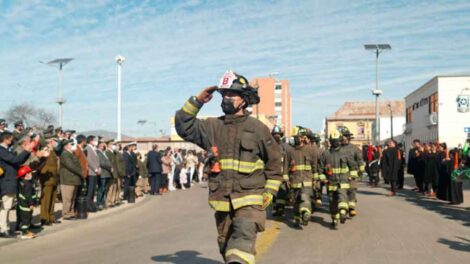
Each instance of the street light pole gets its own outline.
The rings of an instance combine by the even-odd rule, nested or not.
[[[375,129],[376,137],[375,139],[377,146],[380,142],[380,129],[379,110],[379,106],[378,99],[380,95],[382,92],[379,88],[378,80],[379,76],[379,65],[378,63],[379,55],[382,51],[387,50],[391,50],[391,46],[388,44],[367,44],[363,46],[367,50],[373,51],[375,53],[376,61],[376,85],[375,89],[372,90],[372,94],[376,97],[375,105],[376,103],[376,125]]]
[[[121,82],[122,64],[126,58],[120,55],[117,55],[115,59],[117,64],[117,141],[121,141],[122,137],[121,132]]]
[[[375,114],[376,120],[375,133],[376,133],[375,137],[376,145],[379,145],[380,141],[380,129],[379,110],[379,101],[378,103],[379,97],[382,93],[382,91],[377,89],[374,89],[372,92],[375,97]]]
[[[59,126],[62,127],[63,125],[63,105],[66,101],[63,97],[62,87],[63,77],[63,67],[71,61],[74,59],[72,58],[59,58],[45,63],[41,61],[39,62],[45,64],[46,64],[50,66],[58,68],[59,72],[58,87],[58,97],[56,102],[59,106],[59,110],[58,115]]]

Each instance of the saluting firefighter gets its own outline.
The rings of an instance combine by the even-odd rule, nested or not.
[[[275,198],[274,201],[273,216],[283,216],[285,211],[285,206],[287,205],[289,190],[289,185],[290,185],[289,181],[287,155],[287,151],[292,147],[282,140],[284,136],[284,131],[281,126],[277,125],[272,128],[271,133],[276,142],[280,145],[281,154],[282,168],[283,181]]]
[[[349,216],[353,217],[357,215],[357,209],[356,211],[357,201],[356,193],[357,191],[357,181],[360,180],[360,175],[362,175],[365,170],[365,164],[362,157],[362,154],[359,148],[351,144],[350,143],[353,135],[347,127],[343,126],[338,128],[339,132],[343,135],[342,147],[348,154],[349,156],[353,158],[356,163],[358,167],[358,170],[350,171],[350,188],[348,191],[348,198]]]
[[[330,212],[332,220],[332,227],[336,227],[339,221],[344,224],[347,218],[348,206],[348,198],[347,193],[350,187],[349,181],[350,175],[350,171],[354,171],[357,170],[357,166],[355,162],[341,146],[342,136],[336,129],[329,136],[330,149],[324,151],[320,159],[319,170],[319,178],[327,184],[328,196],[329,200]]]
[[[209,173],[208,177],[209,195],[209,204],[215,211],[215,217],[218,233],[218,242],[220,251],[226,263],[237,263],[250,264],[255,263],[255,246],[257,233],[264,231],[266,216],[265,210],[269,205],[276,194],[282,181],[280,148],[273,138],[268,128],[258,120],[250,116],[250,112],[246,110],[248,106],[259,103],[260,99],[255,88],[250,86],[246,78],[231,71],[227,71],[223,76],[218,87],[214,86],[206,88],[197,96],[190,97],[181,109],[176,112],[175,125],[178,135],[208,151],[209,155]],[[197,119],[196,116],[204,104],[212,100],[214,91],[219,91],[222,96],[221,106],[225,115],[217,118]]]
[[[312,214],[312,203],[311,205],[313,194],[313,173],[316,172],[317,162],[318,157],[317,150],[312,148],[308,145],[307,130],[299,125],[293,128],[292,136],[294,139],[294,147],[290,150],[289,150],[287,155],[289,167],[289,172],[290,186],[292,190],[294,199],[294,221],[297,226],[304,225],[308,225]]]

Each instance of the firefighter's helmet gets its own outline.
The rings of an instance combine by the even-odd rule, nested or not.
[[[29,166],[22,166],[18,169],[17,174],[17,178],[21,178],[23,177],[27,174],[33,171],[32,170]]]
[[[298,137],[307,136],[308,134],[307,129],[301,126],[295,126],[292,131],[292,136],[294,137]]]
[[[320,136],[318,133],[313,133],[315,132],[310,131],[311,133],[309,135],[310,140],[315,143],[319,143],[321,141]]]
[[[343,136],[339,130],[334,130],[330,133],[329,137],[329,140],[330,142],[335,141],[339,141],[341,142],[343,138]]]
[[[342,136],[347,137],[349,138],[353,136],[353,135],[350,131],[346,126],[339,126],[337,129]]]
[[[271,133],[272,135],[279,134],[282,138],[284,135],[284,131],[281,126],[277,125],[275,125],[272,130]]]
[[[248,105],[258,104],[260,102],[260,98],[258,95],[258,91],[250,85],[248,81],[245,77],[234,72],[230,70],[225,73],[221,79],[218,87],[218,91],[222,94],[226,91],[232,91],[237,93],[241,95]]]

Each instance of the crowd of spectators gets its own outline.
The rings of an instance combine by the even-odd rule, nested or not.
[[[169,191],[185,190],[197,182],[201,183],[207,180],[204,171],[205,153],[189,150],[168,148],[159,151],[157,144],[152,146],[152,150],[147,153],[139,152],[136,141],[126,144],[97,136],[78,134],[72,130],[64,131],[51,125],[43,130],[25,127],[22,121],[15,122],[13,131],[7,130],[8,125],[4,119],[0,119],[0,237],[13,238],[19,235],[23,239],[30,239],[36,237],[37,230],[66,221],[80,219],[80,205],[85,204],[85,214],[94,213],[129,202],[133,203],[136,197],[147,195],[162,195]],[[35,224],[33,214],[35,206],[40,208],[39,219]],[[10,223],[10,213],[11,209],[16,209],[16,222]],[[60,215],[57,214],[55,204],[62,202],[62,210]]]
[[[465,144],[451,149],[447,147],[446,143],[433,142],[423,143],[419,140],[415,139],[406,156],[402,145],[393,140],[388,140],[384,146],[375,146],[369,145],[364,152],[364,158],[366,162],[366,169],[369,176],[369,185],[375,187],[378,183],[381,175],[385,183],[390,185],[390,196],[396,195],[397,190],[403,189],[405,176],[405,167],[407,173],[413,175],[415,187],[414,186],[413,191],[429,197],[447,201],[451,204],[459,204],[463,203],[463,180],[468,178],[470,163],[469,139]]]

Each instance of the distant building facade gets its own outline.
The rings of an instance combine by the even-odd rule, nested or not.
[[[374,143],[376,120],[375,102],[346,102],[334,113],[325,119],[325,137],[328,137],[329,134],[340,126],[345,126],[354,134],[351,143],[360,146]],[[404,101],[379,101],[380,141],[390,138],[391,135],[390,108],[393,116],[393,135],[395,140],[399,141],[401,138],[403,133],[405,121]]]
[[[265,119],[269,120],[272,124],[270,128],[274,125],[279,125],[283,127],[287,136],[289,136],[291,131],[291,98],[289,82],[288,80],[278,80],[269,77],[265,78],[256,78],[250,81],[251,85],[258,88],[258,94],[262,100],[259,104],[252,107],[253,117],[257,117],[261,120],[260,116],[264,116]]]
[[[423,142],[446,142],[449,147],[458,147],[459,143],[463,145],[466,139],[470,137],[470,75],[465,76],[436,76],[414,91],[405,97],[406,109],[406,122],[405,139],[407,148],[411,145],[413,139],[419,139]]]

